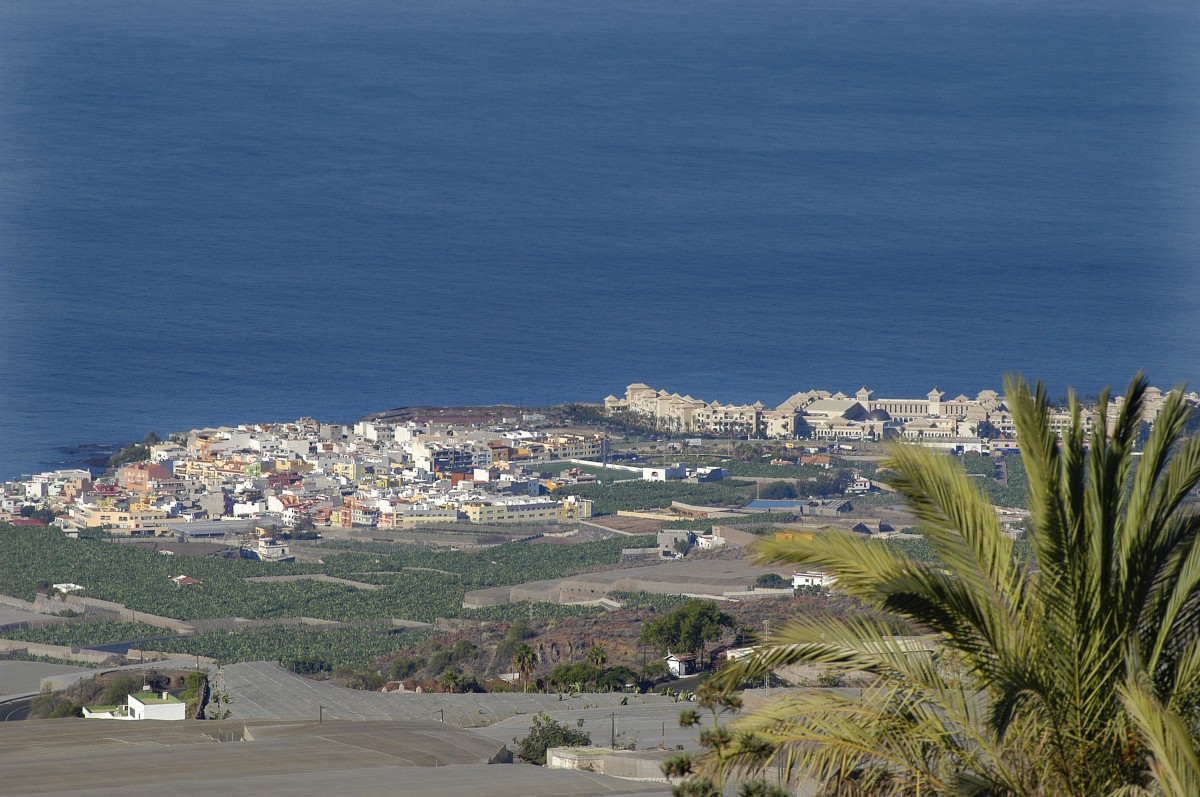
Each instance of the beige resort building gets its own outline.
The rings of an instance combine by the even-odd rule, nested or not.
[[[826,440],[881,440],[890,436],[939,447],[983,450],[980,441],[1015,438],[1013,419],[1000,393],[985,389],[972,398],[962,394],[950,399],[936,387],[923,398],[879,398],[865,386],[852,395],[816,390],[796,393],[772,410],[760,402],[740,405],[711,402],[650,387],[643,383],[629,384],[622,399],[611,394],[603,400],[606,414],[632,413],[658,429],[671,432],[762,437],[773,439],[799,437]],[[1148,390],[1142,419],[1152,424],[1160,411],[1167,394],[1153,387]],[[1071,424],[1070,414],[1063,410],[1051,413],[1051,425],[1061,433]],[[1123,402],[1119,397],[1110,401],[1105,409],[1110,426]],[[1085,433],[1091,434],[1093,414],[1084,412],[1082,421]],[[1193,392],[1184,397],[1193,404],[1200,403],[1200,396]]]

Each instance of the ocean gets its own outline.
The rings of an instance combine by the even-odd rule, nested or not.
[[[346,421],[397,405],[598,400],[634,381],[710,399],[775,403],[798,390],[871,388],[886,396],[996,389],[1008,370],[1047,380],[1053,393],[1123,384],[1141,367],[1158,386],[1200,381],[1198,218],[1200,203],[1200,8],[1195,3],[1029,0],[747,0],[741,2],[642,0],[236,0],[6,0],[0,7],[0,479],[78,461],[79,449],[212,424],[315,418]]]

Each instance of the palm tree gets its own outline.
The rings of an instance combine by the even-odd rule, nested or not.
[[[536,658],[535,652],[528,644],[522,643],[514,649],[511,660],[524,682],[524,691],[528,691],[528,675],[532,670],[534,666]]]
[[[442,672],[438,682],[445,692],[456,692],[462,681],[462,675],[458,669],[454,667],[450,667]]]
[[[602,668],[607,661],[607,656],[605,648],[598,643],[593,645],[588,654],[587,659],[588,663],[597,668]]]
[[[1139,457],[1134,450],[1145,402],[1147,384],[1140,373],[1132,382],[1112,426],[1106,421],[1107,391],[1101,395],[1090,441],[1086,440],[1078,400],[1070,395],[1071,424],[1060,440],[1050,425],[1046,390],[1011,376],[1005,384],[1028,477],[1029,553],[1026,557],[1000,527],[990,503],[952,458],[905,445],[891,450],[894,485],[905,497],[940,562],[925,562],[878,542],[828,534],[811,541],[761,543],[760,558],[771,563],[823,568],[847,595],[934,632],[927,640],[895,637],[883,623],[865,619],[798,619],[773,638],[757,655],[717,676],[723,689],[787,664],[814,663],[840,673],[864,672],[878,676],[859,695],[808,690],[772,702],[734,722],[733,755],[711,756],[751,770],[769,761],[824,783],[828,794],[1013,796],[1200,795],[1200,772],[1195,741],[1200,721],[1200,512],[1184,502],[1200,480],[1200,437],[1180,439],[1190,412],[1179,390],[1169,393]]]

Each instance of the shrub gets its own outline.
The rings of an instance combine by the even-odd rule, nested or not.
[[[590,735],[579,729],[574,729],[565,724],[556,721],[544,712],[541,712],[533,718],[533,723],[528,734],[523,739],[517,740],[514,736],[514,740],[518,745],[517,755],[525,762],[544,766],[546,762],[547,750],[552,747],[573,747],[591,745]],[[579,723],[580,728],[584,720],[581,719]]]

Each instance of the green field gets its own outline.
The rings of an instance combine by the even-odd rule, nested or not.
[[[663,529],[688,530],[706,532],[711,530],[715,526],[731,526],[744,532],[762,535],[775,533],[779,524],[794,522],[798,516],[789,512],[778,512],[770,513],[760,512],[741,516],[716,519],[686,519],[663,522]]]
[[[329,671],[344,667],[355,669],[366,667],[378,659],[420,641],[429,632],[379,627],[361,627],[320,629],[300,627],[270,627],[264,629],[201,633],[191,637],[148,643],[146,648],[183,654],[207,656],[224,663],[244,661],[279,661],[290,668],[302,671]]]
[[[743,506],[754,497],[746,482],[727,481],[695,484],[676,482],[631,481],[614,484],[581,484],[564,486],[555,491],[556,496],[577,495],[594,501],[593,511],[596,515],[612,514],[620,510],[647,510],[669,507],[673,501],[706,506]]]

